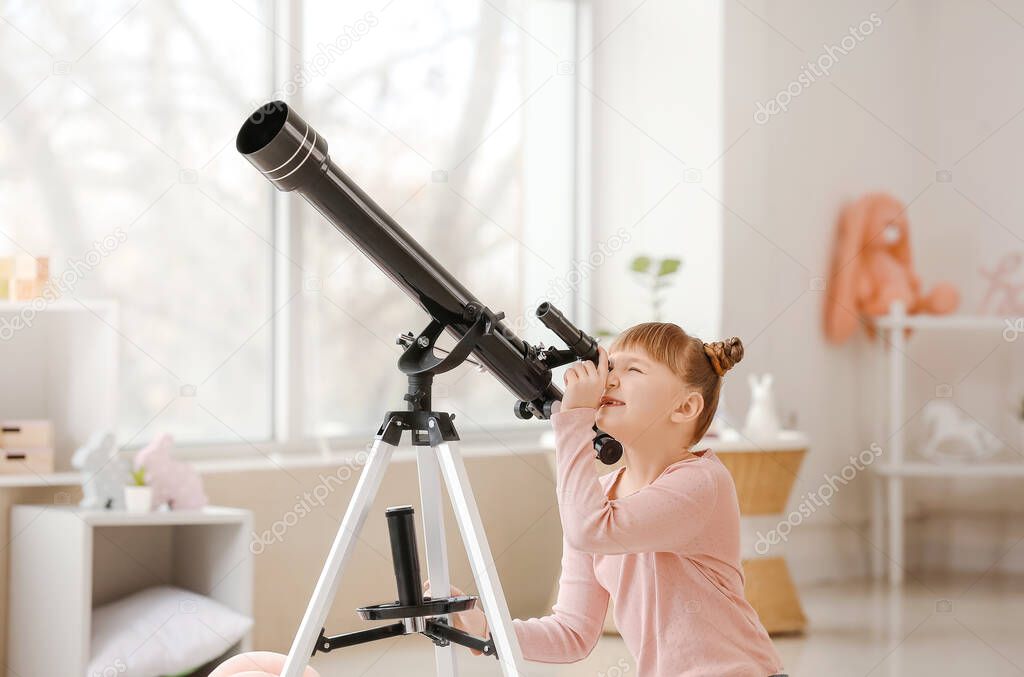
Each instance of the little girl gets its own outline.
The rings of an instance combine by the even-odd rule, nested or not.
[[[671,323],[646,323],[630,328],[615,340],[609,353],[601,347],[598,366],[590,362],[575,363],[565,374],[566,389],[560,408],[552,415],[558,471],[556,490],[563,529],[562,569],[557,600],[550,616],[512,621],[525,659],[550,663],[572,663],[588,656],[601,635],[609,600],[614,598],[615,622],[636,662],[638,677],[781,677],[782,663],[758,617],[744,597],[739,538],[739,512],[734,483],[726,468],[711,450],[690,450],[708,429],[717,407],[723,376],[743,355],[743,346],[737,337],[707,345]],[[234,657],[210,676],[263,677],[279,675],[284,656],[258,652]],[[625,466],[600,478],[595,467],[592,426],[596,424],[624,444]],[[486,618],[480,608],[452,615],[453,625],[477,636],[487,636]],[[305,676],[316,677],[311,667]]]
[[[551,663],[571,663],[587,657],[601,636],[609,599],[614,599],[614,621],[636,662],[639,677],[766,677],[783,672],[781,660],[755,612],[744,596],[744,578],[740,562],[739,511],[733,478],[712,450],[690,450],[706,433],[716,410],[724,374],[743,357],[743,345],[737,337],[707,345],[672,323],[644,323],[629,329],[614,340],[609,353],[600,348],[599,365],[581,361],[566,371],[562,406],[552,415],[558,472],[557,494],[563,531],[562,569],[557,600],[550,616],[512,621],[525,659]],[[600,478],[595,467],[592,426],[596,424],[624,444],[625,466]],[[479,636],[488,635],[483,611],[475,609],[455,615],[454,625]]]

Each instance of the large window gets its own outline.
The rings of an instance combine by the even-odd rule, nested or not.
[[[478,0],[445,0],[426,3],[393,3],[381,12],[378,3],[306,3],[303,54],[313,65],[320,54],[329,54],[321,73],[313,71],[297,97],[329,140],[332,158],[487,306],[505,312],[510,323],[535,340],[542,334],[525,319],[569,271],[572,257],[574,164],[573,79],[564,67],[573,57],[574,4],[559,0],[523,3],[519,15],[504,3]],[[357,434],[374,428],[387,408],[403,408],[404,380],[394,365],[400,350],[393,339],[404,330],[420,331],[430,319],[330,226],[308,210],[302,210],[303,267],[318,280],[315,293],[305,293],[304,324],[308,341],[306,427],[317,434]],[[459,429],[467,432],[486,425],[511,425],[512,396],[494,379],[465,366],[436,380],[434,405],[461,414]],[[551,298],[569,313],[572,297],[563,293]]]
[[[231,1],[218,2],[19,3],[8,8],[0,28],[0,90],[2,94],[0,211],[4,213],[5,252],[50,256],[56,274],[104,242],[116,243],[67,295],[88,306],[105,297],[119,301],[120,364],[112,378],[119,378],[118,437],[122,443],[138,443],[165,429],[184,441],[234,441],[271,435],[271,333],[263,326],[272,309],[271,189],[253,182],[230,144],[248,102],[266,91],[271,80],[270,42],[262,22],[270,21],[269,3],[248,2],[245,11]]]
[[[396,367],[398,333],[424,328],[429,318],[348,242],[296,196],[278,194],[233,150],[234,135],[245,115],[268,98],[285,98],[328,138],[332,158],[485,304],[503,312],[526,339],[551,341],[528,316],[545,298],[572,310],[575,176],[574,2],[535,0],[510,6],[495,0],[282,3],[217,1],[149,2],[95,6],[23,4],[6,13],[8,24],[0,23],[3,83],[0,132],[5,248],[52,256],[55,271],[119,228],[124,240],[71,293],[81,304],[108,297],[120,304],[119,438],[137,443],[164,429],[186,442],[230,442],[373,434],[384,410],[403,407],[404,382]],[[437,380],[435,406],[459,413],[460,431],[511,425],[512,396],[491,377],[464,367]]]

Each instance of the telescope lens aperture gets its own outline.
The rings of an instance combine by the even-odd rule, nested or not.
[[[270,143],[285,124],[289,110],[286,104],[280,101],[274,101],[264,105],[252,113],[243,125],[236,138],[236,150],[244,156],[260,150]]]
[[[281,101],[273,101],[256,110],[244,123],[236,138],[236,149],[281,191],[291,191],[322,176],[324,164],[328,159],[328,148],[326,140],[291,108]]]

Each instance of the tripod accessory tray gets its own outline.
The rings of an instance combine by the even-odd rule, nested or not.
[[[424,634],[438,646],[447,646],[451,641],[497,658],[497,652],[492,638],[477,637],[451,626],[445,615],[468,610],[475,606],[478,597],[465,595],[437,598],[421,595],[422,583],[416,539],[413,506],[393,506],[386,510],[393,564],[399,599],[396,601],[357,608],[357,613],[365,620],[394,620],[399,622],[362,631],[329,637],[322,628],[313,651],[325,653],[346,646],[417,632]]]
[[[421,604],[403,605],[399,602],[387,603],[357,608],[357,613],[365,620],[388,620],[442,615],[469,610],[475,606],[477,597],[467,595],[433,599],[425,596]]]

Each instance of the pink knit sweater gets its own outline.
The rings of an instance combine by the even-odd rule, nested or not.
[[[781,660],[756,614],[743,595],[744,579],[740,563],[739,512],[734,483],[727,469],[711,451],[669,465],[654,482],[635,493],[609,501],[607,492],[622,470],[598,477],[592,446],[596,409],[574,408],[552,414],[558,472],[557,493],[563,530],[562,568],[557,601],[550,616],[512,621],[526,660],[567,664],[587,657],[601,634],[610,596],[615,601],[614,621],[637,664],[638,677],[762,677],[783,672]]]

